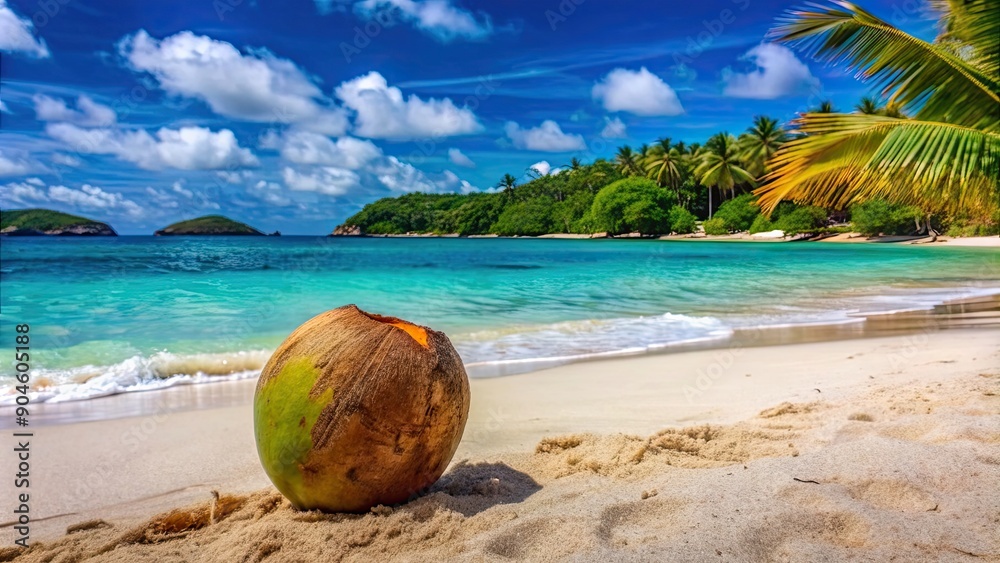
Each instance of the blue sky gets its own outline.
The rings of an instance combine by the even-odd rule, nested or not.
[[[742,132],[756,113],[785,120],[827,98],[846,111],[868,90],[843,70],[822,65],[764,38],[778,15],[799,3],[774,0],[714,0],[699,2],[557,0],[493,2],[466,0],[150,0],[128,3],[108,0],[0,0],[0,208],[48,207],[109,222],[123,234],[145,234],[177,220],[218,212],[265,230],[294,234],[323,234],[371,200],[416,191],[456,192],[491,189],[505,172],[522,177],[530,166],[553,171],[575,156],[586,161],[611,156],[618,145],[648,143],[662,136],[693,143],[719,131]],[[923,38],[933,38],[934,20],[916,0],[865,2],[867,10]]]

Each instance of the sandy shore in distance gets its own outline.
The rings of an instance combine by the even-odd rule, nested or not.
[[[699,351],[576,364],[525,375],[474,381],[471,418],[454,464],[429,494],[402,506],[379,509],[363,516],[295,512],[270,486],[257,461],[249,405],[38,428],[32,451],[33,541],[41,541],[17,561],[75,561],[98,553],[101,561],[282,561],[402,559],[421,561],[586,560],[765,561],[880,560],[1000,561],[1000,492],[1000,330],[970,329],[819,343]],[[2,528],[3,546],[12,545],[10,526]],[[167,517],[155,515],[181,506],[188,507]],[[15,555],[11,549],[0,549],[0,561]],[[209,503],[213,489],[223,493],[219,502]],[[245,390],[253,381],[230,385]]]

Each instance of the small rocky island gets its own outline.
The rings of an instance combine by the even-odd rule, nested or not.
[[[333,232],[329,236],[333,237],[350,236],[364,236],[365,234],[359,226],[355,225],[348,225],[345,224],[336,226]]]
[[[43,209],[25,209],[0,211],[0,236],[117,236],[116,231],[108,224],[77,216],[55,211]]]
[[[264,233],[247,225],[220,215],[210,215],[175,223],[155,232],[155,236],[200,235],[246,236],[265,236]]]

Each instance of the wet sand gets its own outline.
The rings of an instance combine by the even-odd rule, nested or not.
[[[1000,557],[995,518],[1000,499],[994,487],[1000,478],[1000,330],[958,329],[887,337],[772,346],[743,346],[576,364],[519,376],[473,381],[473,406],[463,442],[447,475],[425,497],[364,516],[298,513],[274,492],[257,462],[249,404],[174,412],[153,409],[144,416],[40,428],[33,444],[33,541],[44,541],[18,560],[41,561],[101,552],[101,561],[258,560],[358,560],[389,556],[415,560],[552,560],[663,559],[709,561],[858,559],[978,560]],[[189,510],[191,530],[170,532],[156,513],[199,504],[216,522]],[[237,403],[249,396],[253,381],[217,385]],[[69,527],[82,523],[86,529],[60,539]],[[2,527],[3,543],[9,546],[14,532]],[[224,496],[210,511],[213,489]],[[118,400],[132,403],[145,394],[129,394]]]

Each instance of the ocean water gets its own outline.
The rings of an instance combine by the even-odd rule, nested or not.
[[[15,324],[29,323],[34,401],[65,401],[207,381],[254,377],[277,345],[299,324],[323,311],[351,302],[370,312],[395,316],[447,332],[474,378],[509,373],[596,356],[640,353],[692,342],[723,342],[738,328],[804,324],[860,322],[864,314],[931,307],[948,300],[1000,292],[1000,253],[996,249],[867,245],[599,240],[402,238],[368,239],[309,237],[120,237],[116,238],[3,238],[0,243],[0,406],[13,401]]]

